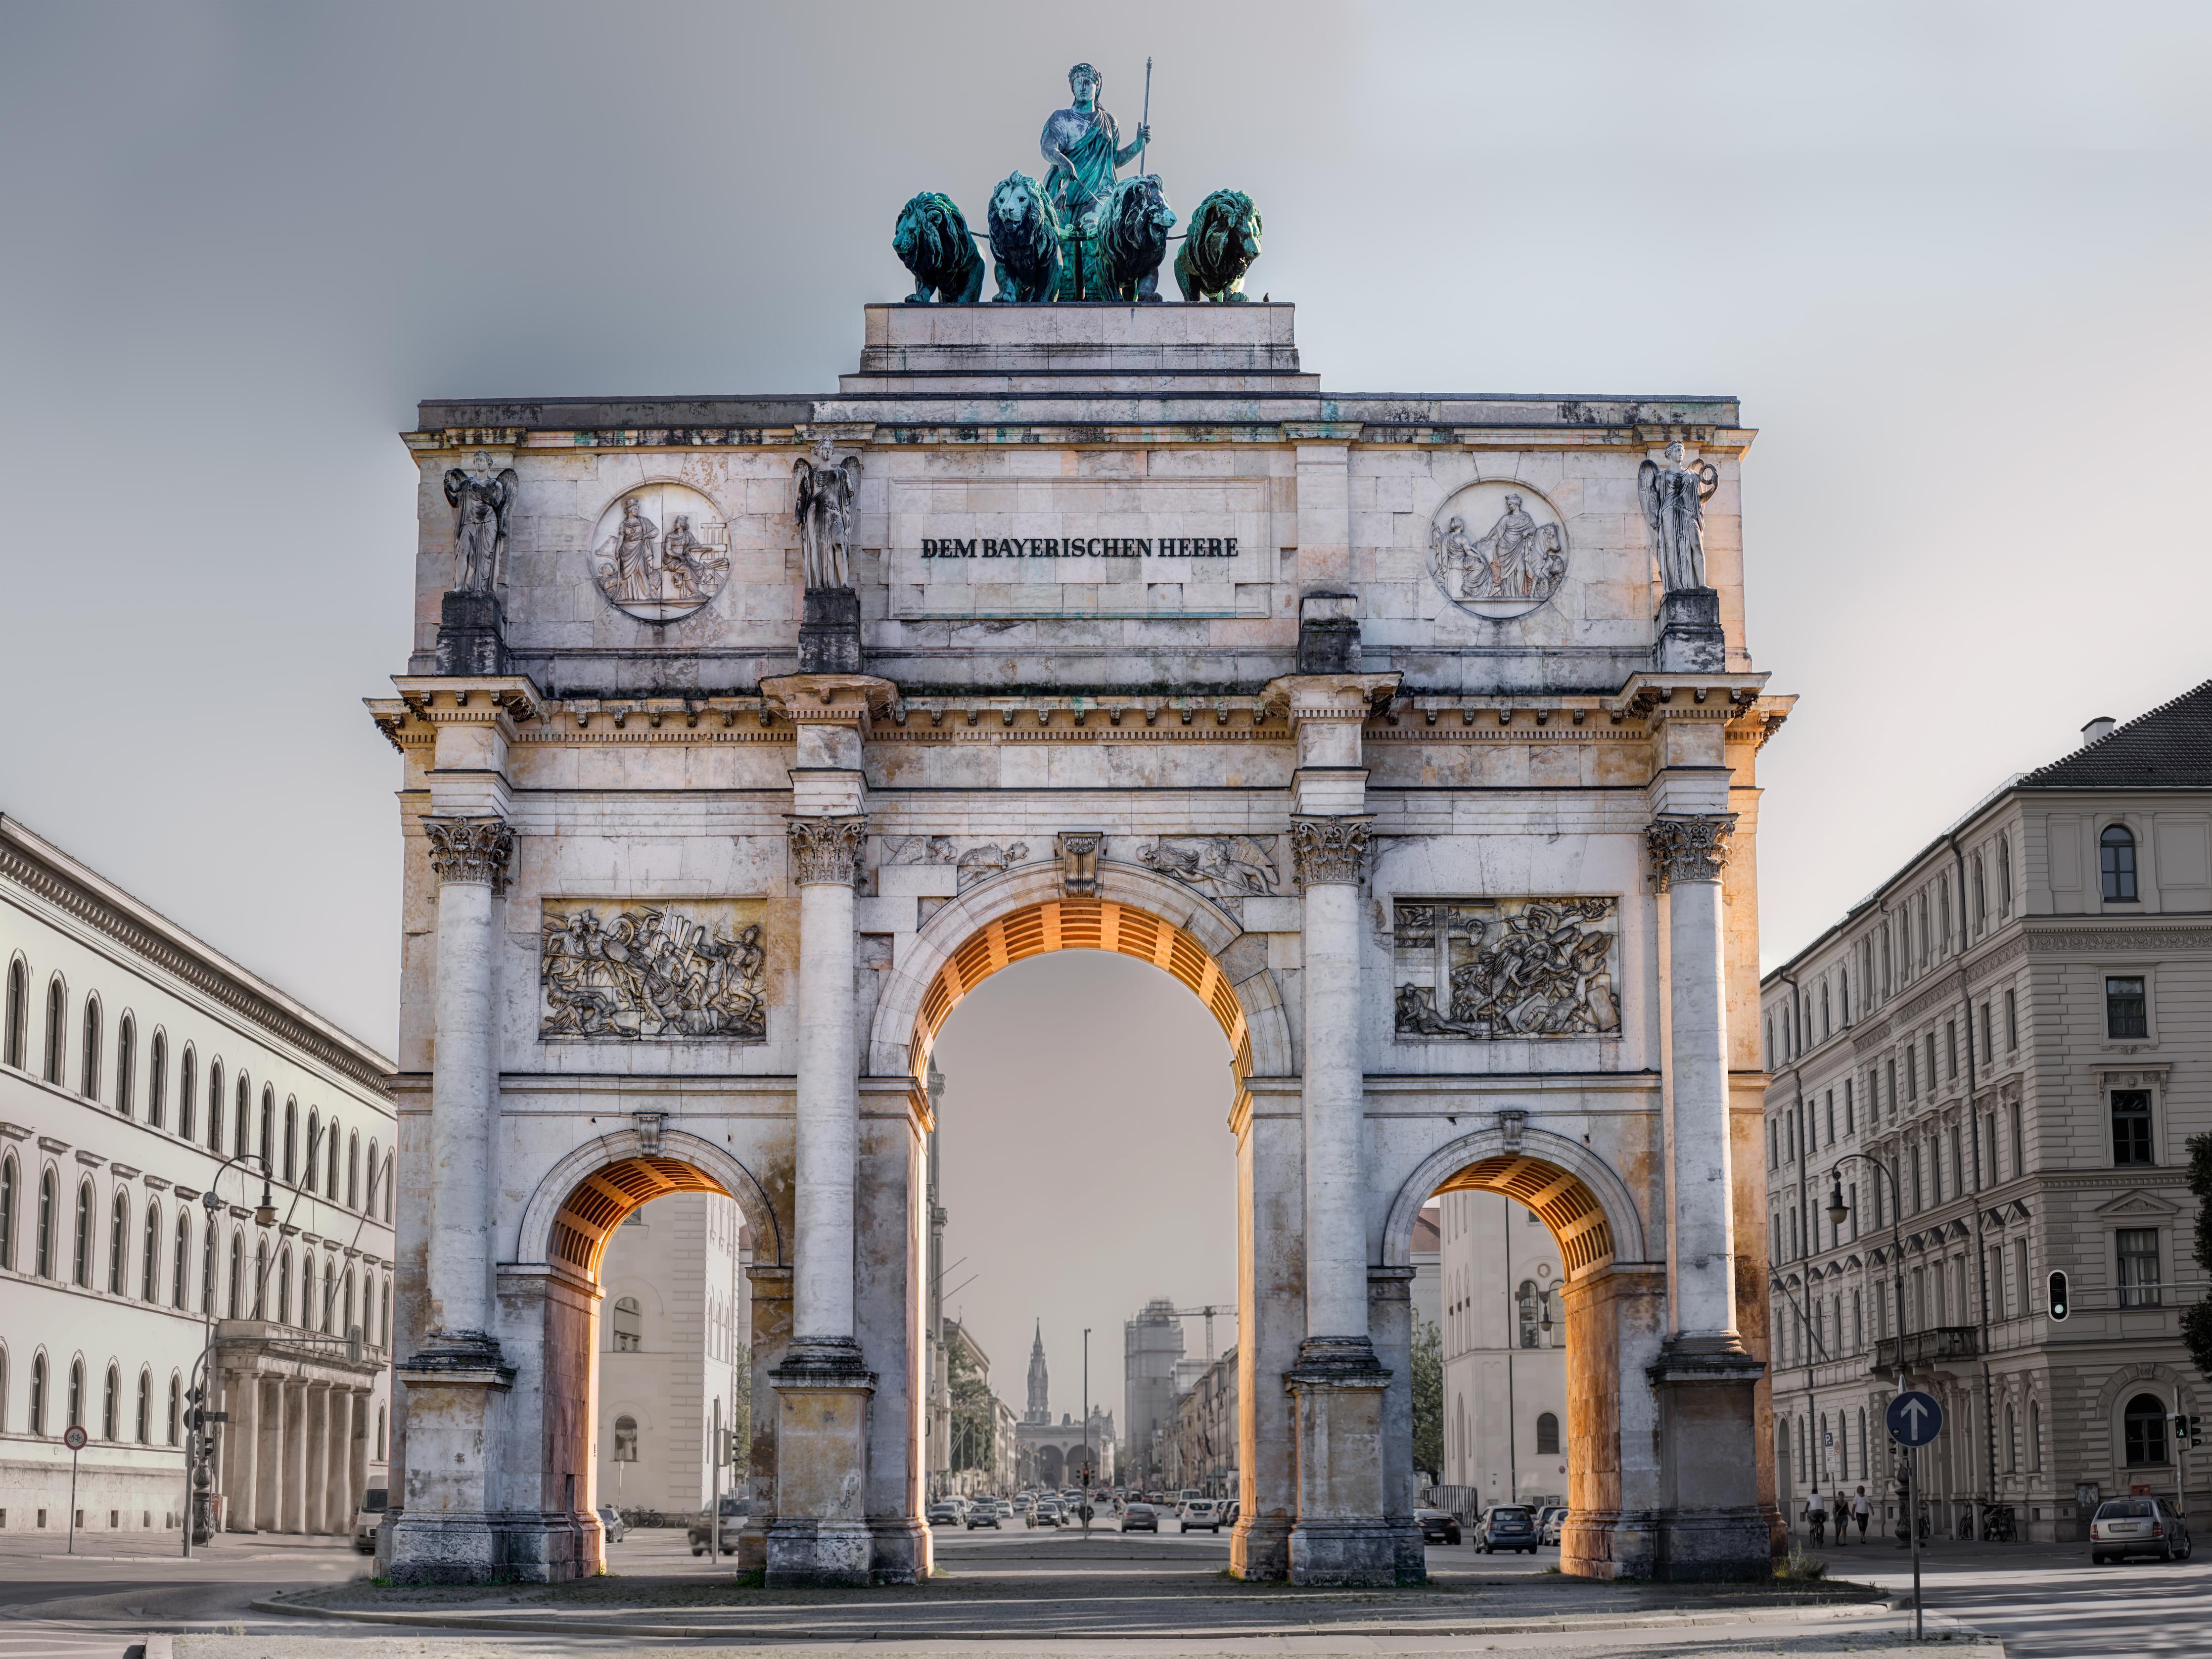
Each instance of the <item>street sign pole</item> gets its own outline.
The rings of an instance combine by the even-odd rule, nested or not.
[[[77,1510],[75,1502],[77,1492],[78,1455],[89,1437],[81,1425],[72,1425],[65,1431],[64,1443],[71,1454],[71,1479],[70,1504],[70,1529],[66,1553],[73,1555]]]
[[[1917,1389],[1903,1391],[1893,1399],[1885,1413],[1887,1426],[1894,1443],[1906,1449],[1905,1521],[1912,1558],[1914,1633],[1916,1642],[1922,1639],[1923,1632],[1922,1597],[1917,1461],[1919,1449],[1931,1443],[1943,1429],[1944,1415],[1941,1403],[1934,1396]]]
[[[1917,1473],[1918,1449],[1916,1446],[1907,1451],[1907,1522],[1911,1542],[1913,1592],[1914,1638],[1916,1643],[1923,1639],[1920,1540],[1918,1522]]]

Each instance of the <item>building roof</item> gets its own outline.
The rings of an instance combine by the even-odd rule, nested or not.
[[[289,1044],[388,1102],[395,1064],[378,1051],[208,945],[27,828],[20,820],[0,812],[0,874],[97,929],[158,970],[168,973],[265,1031],[272,1040]]]
[[[2021,777],[2015,786],[2021,788],[2212,787],[2212,680],[2208,680],[2168,702],[2115,728],[2102,738]]]

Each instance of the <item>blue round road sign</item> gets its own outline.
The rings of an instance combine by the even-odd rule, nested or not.
[[[1921,1447],[1932,1442],[1942,1431],[1943,1421],[1942,1407],[1932,1395],[1920,1390],[1909,1390],[1894,1397],[1887,1407],[1886,1420],[1889,1433],[1897,1443],[1908,1447]]]

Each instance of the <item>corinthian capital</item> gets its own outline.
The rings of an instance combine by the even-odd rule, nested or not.
[[[850,887],[855,879],[856,865],[864,841],[866,822],[864,814],[842,817],[791,817],[787,821],[795,882],[799,885],[826,884]]]
[[[1647,849],[1651,859],[1656,890],[1662,892],[1679,882],[1718,883],[1727,860],[1728,842],[1736,823],[1735,814],[1665,816],[1655,820],[1646,829]]]
[[[510,825],[500,817],[425,817],[422,820],[432,866],[441,884],[454,882],[490,885],[495,896],[505,893],[516,839]]]
[[[1293,817],[1291,825],[1291,841],[1297,882],[1301,889],[1317,884],[1356,884],[1360,881],[1364,860],[1368,846],[1371,818],[1365,816]]]

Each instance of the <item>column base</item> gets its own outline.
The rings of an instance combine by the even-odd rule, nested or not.
[[[856,1341],[848,1338],[799,1338],[768,1375],[777,1395],[777,1514],[765,1532],[765,1583],[778,1589],[820,1585],[865,1585],[875,1581],[875,1530],[866,1516],[867,1411],[876,1383]]]
[[[1290,1534],[1290,1583],[1307,1586],[1342,1587],[1394,1586],[1403,1582],[1398,1528],[1382,1518],[1308,1519],[1301,1516]],[[1425,1571],[1409,1582],[1420,1582]]]
[[[1249,1582],[1285,1582],[1291,1576],[1291,1538],[1294,1522],[1286,1516],[1241,1516],[1231,1530],[1231,1576]]]
[[[770,1588],[866,1587],[872,1583],[873,1547],[872,1529],[865,1520],[844,1521],[800,1520],[781,1516],[770,1526],[765,1539],[764,1582]]]
[[[492,1510],[487,1449],[498,1443],[495,1402],[512,1388],[517,1369],[504,1362],[498,1341],[483,1332],[430,1332],[423,1348],[394,1367],[395,1378],[408,1390],[408,1450],[405,1486],[397,1513],[381,1529],[380,1556],[388,1540],[390,1575],[396,1584],[486,1583],[507,1571],[507,1532],[512,1517]]]
[[[1308,1337],[1301,1345],[1297,1365],[1285,1374],[1285,1385],[1293,1396],[1297,1439],[1298,1515],[1290,1532],[1288,1575],[1293,1583],[1332,1586],[1378,1586],[1421,1581],[1425,1567],[1408,1579],[1401,1559],[1401,1528],[1384,1514],[1382,1407],[1391,1373],[1379,1364],[1369,1338]]]
[[[1669,1338],[1647,1373],[1658,1396],[1662,1504],[1653,1521],[1650,1577],[1668,1582],[1762,1581],[1772,1576],[1773,1541],[1771,1520],[1757,1489],[1755,1386],[1765,1368],[1731,1333]]]
[[[486,1513],[434,1513],[416,1516],[403,1510],[386,1522],[382,1531],[389,1541],[389,1576],[396,1585],[483,1584],[492,1582],[500,1565],[499,1518]]]
[[[914,1517],[872,1518],[868,1522],[872,1538],[871,1575],[875,1583],[912,1583],[927,1581],[933,1572],[933,1538],[926,1524]]]

